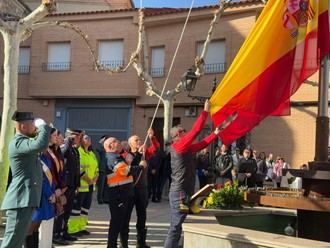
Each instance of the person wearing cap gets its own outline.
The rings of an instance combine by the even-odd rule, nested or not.
[[[41,197],[43,174],[38,154],[47,148],[49,141],[51,128],[45,122],[40,119],[35,123],[32,112],[20,112],[16,111],[11,118],[15,121],[15,127],[16,133],[8,148],[10,167],[12,178],[1,207],[1,210],[6,210],[7,219],[5,232],[1,246],[1,248],[16,248],[21,247],[31,223],[33,210],[39,206]]]
[[[67,188],[65,195],[67,202],[64,208],[64,212],[62,215],[58,216],[55,222],[54,234],[53,239],[54,243],[58,244],[63,243],[64,240],[71,241],[77,240],[77,238],[73,236],[68,233],[68,221],[70,217],[73,206],[74,198],[77,190],[80,185],[80,160],[78,148],[79,148],[81,141],[81,130],[72,129],[68,128],[65,134],[64,144],[62,144],[60,148],[65,162],[64,165],[65,185]]]
[[[70,218],[68,224],[68,233],[72,235],[79,236],[84,235],[88,235],[91,233],[87,231],[88,213],[91,206],[94,187],[98,177],[98,161],[94,152],[92,148],[92,142],[91,137],[85,134],[83,137],[81,146],[78,148],[80,159],[80,172],[81,176],[80,181],[80,186],[77,194],[74,200],[74,204]]]
[[[148,166],[145,160],[141,160],[137,166],[132,165],[128,165],[124,158],[119,155],[122,150],[120,141],[114,137],[110,137],[104,141],[104,148],[106,152],[107,164],[107,170],[108,174],[107,179],[109,202],[109,207],[111,215],[110,226],[108,234],[108,241],[107,248],[117,248],[117,239],[120,232],[128,229],[130,214],[133,204],[134,191],[133,178],[132,174],[138,173]]]
[[[188,132],[180,125],[174,127],[169,131],[173,142],[170,148],[171,160],[171,168],[172,172],[171,176],[172,180],[170,188],[169,199],[170,203],[171,219],[170,227],[164,246],[166,248],[176,248],[178,246],[182,231],[182,224],[186,217],[189,210],[188,206],[188,202],[194,191],[196,172],[195,167],[194,154],[209,145],[214,140],[215,140],[221,129],[216,128],[211,134],[199,142],[193,144],[194,140],[203,128],[207,119],[210,106],[209,101],[207,99],[204,105],[204,110],[194,124],[191,130]]]

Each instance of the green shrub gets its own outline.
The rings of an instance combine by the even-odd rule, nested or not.
[[[239,188],[237,183],[231,183],[231,181],[227,181],[224,185],[220,185],[216,188],[218,189],[213,189],[209,196],[204,200],[203,205],[204,208],[215,209],[219,208],[222,209],[238,209],[242,208],[242,205],[244,201],[244,196],[243,196],[245,188],[240,187]]]

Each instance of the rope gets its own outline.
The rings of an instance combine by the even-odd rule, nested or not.
[[[174,64],[176,57],[182,41],[183,35],[185,31],[189,18],[191,14],[194,3],[195,0],[192,0],[190,8],[185,21],[180,37],[174,54],[169,70],[163,87],[159,98],[158,101],[155,111],[150,124],[149,129],[152,128],[155,118],[159,108],[160,103],[164,93],[166,86]],[[146,135],[143,145],[145,145],[147,141],[148,137],[148,135]]]
[[[156,108],[149,127],[148,129],[151,129],[153,125],[155,118],[159,108],[160,103],[164,93],[168,80],[170,75],[179,49],[182,41],[183,35],[185,31],[189,18],[191,14],[194,3],[195,0],[192,0],[191,5],[184,24],[178,43],[172,60],[166,79],[159,98],[158,101]],[[139,181],[142,175],[143,171],[144,170],[141,170],[134,185],[136,185]],[[148,138],[148,134],[147,134],[144,141],[143,146],[145,146]],[[142,1],[144,0],[140,0],[140,8],[142,8]],[[142,158],[146,159],[145,158],[145,154],[143,151]]]

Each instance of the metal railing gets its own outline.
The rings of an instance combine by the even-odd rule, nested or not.
[[[162,68],[151,68],[150,73],[152,77],[164,77],[165,73],[165,68],[161,67]]]
[[[18,68],[18,74],[29,74],[30,72],[30,66],[28,65],[19,65]]]
[[[113,69],[124,66],[124,60],[111,60],[107,61],[101,61],[99,62],[104,68],[109,69]]]
[[[222,73],[226,71],[226,63],[214,63],[210,64],[205,64],[204,67],[204,72],[207,73]]]
[[[43,63],[42,66],[42,71],[70,71],[71,69],[71,62],[55,62],[53,63]]]

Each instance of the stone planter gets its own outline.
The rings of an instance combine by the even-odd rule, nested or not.
[[[240,210],[203,209],[199,215],[189,215],[186,223],[183,224],[184,238],[184,247],[189,248],[211,247],[214,248],[266,248],[281,248],[285,247],[290,248],[313,247],[330,247],[329,243],[310,240],[298,238],[261,231],[257,231],[249,229],[218,224],[217,218],[232,216],[242,218],[249,216],[253,216],[275,214],[293,216],[296,214],[294,210],[287,210],[271,208],[255,207],[257,208],[244,208]]]

